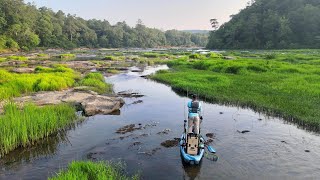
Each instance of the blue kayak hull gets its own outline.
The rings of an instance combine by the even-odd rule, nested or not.
[[[179,144],[181,156],[185,163],[194,164],[198,165],[201,161],[204,155],[204,148],[200,148],[200,150],[198,154],[199,155],[192,155],[188,154],[185,152],[185,148],[181,145],[185,144],[186,138],[185,134],[182,134],[181,139]]]

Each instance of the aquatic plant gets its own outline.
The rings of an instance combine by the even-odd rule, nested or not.
[[[123,163],[118,163],[102,162],[80,161],[74,161],[68,166],[67,170],[59,172],[55,177],[49,178],[49,180],[68,180],[73,179],[94,180],[130,180],[128,179],[136,180],[140,179],[138,175],[135,175],[131,177],[127,176],[123,173],[123,167],[124,167]]]
[[[112,85],[105,82],[104,76],[100,73],[96,72],[92,72],[88,74],[78,82],[79,87],[80,86],[89,86],[89,89],[99,93],[101,94],[108,93],[112,92]]]
[[[9,56],[8,55],[7,60],[13,60],[22,61],[26,61],[29,59],[27,57],[23,56]]]
[[[75,113],[75,109],[72,105],[64,104],[56,105],[52,106],[38,107],[32,104],[27,104],[21,110],[17,105],[12,103],[9,103],[4,106],[4,114],[0,116],[0,156],[4,155],[18,147],[26,147],[33,144],[37,141],[59,131],[72,123],[77,119]]]

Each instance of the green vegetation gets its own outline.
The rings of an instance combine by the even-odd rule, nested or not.
[[[13,97],[19,96],[24,93],[27,93],[39,91],[45,91],[62,90],[73,86],[77,77],[76,73],[72,69],[66,68],[62,66],[57,66],[53,68],[36,67],[36,72],[38,73],[32,74],[21,74],[11,73],[5,70],[0,70],[0,100],[7,99]]]
[[[76,58],[76,55],[74,54],[61,54],[57,57],[63,60],[68,60]]]
[[[258,111],[265,112],[269,114],[280,116],[290,121],[296,122],[302,125],[308,126],[314,129],[320,130],[320,103],[320,59],[320,51],[307,50],[303,52],[299,51],[274,51],[270,57],[268,52],[258,51],[250,54],[245,53],[241,56],[254,56],[250,58],[238,56],[238,60],[223,60],[219,58],[211,58],[204,60],[191,60],[189,61],[185,58],[172,61],[167,63],[173,68],[173,71],[162,71],[154,76],[153,79],[170,85],[175,89],[182,91],[187,91],[199,94],[203,97],[222,103],[229,103],[242,106],[250,107]],[[235,52],[228,52],[227,54]]]
[[[117,59],[113,56],[107,56],[102,59],[105,60],[115,61]]]
[[[52,178],[48,178],[51,180],[79,180],[77,179],[86,180],[125,180],[129,179],[136,180],[140,177],[136,175],[132,177],[127,176],[122,173],[123,169],[123,164],[114,164],[107,162],[100,162],[80,161],[78,162],[73,162],[69,165],[68,169],[57,174],[57,176]]]
[[[7,60],[7,58],[1,57],[0,58],[0,62],[3,62]]]
[[[248,6],[237,14],[232,16],[232,19],[228,22],[224,24],[216,31],[211,32],[207,47],[214,49],[262,49],[309,48],[320,48],[320,20],[320,1],[316,0],[255,0]]]
[[[110,93],[112,92],[112,85],[106,83],[104,77],[101,73],[94,72],[87,74],[81,81],[80,79],[79,86],[88,86],[90,90],[92,90],[101,94]]]
[[[21,56],[9,56],[8,55],[7,60],[13,60],[22,61],[26,61],[29,59],[27,57]]]
[[[75,108],[71,106],[66,104],[62,104],[54,106],[37,107],[31,104],[24,106],[21,111],[16,104],[8,103],[4,108],[5,113],[0,116],[0,156],[1,156],[18,147],[25,147],[33,144],[37,141],[43,138],[47,137],[56,132],[73,123],[76,119]]]

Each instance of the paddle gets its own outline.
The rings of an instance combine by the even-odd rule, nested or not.
[[[204,141],[205,145],[210,153],[216,153],[216,151],[212,146],[208,145],[207,141],[206,141],[202,135],[201,136]]]

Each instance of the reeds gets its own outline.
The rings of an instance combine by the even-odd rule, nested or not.
[[[135,180],[140,179],[138,175],[131,177],[126,176],[123,172],[123,164],[121,163],[113,164],[115,163],[103,162],[79,161],[80,162],[73,162],[69,165],[68,169],[57,174],[56,177],[48,178],[51,180],[68,180],[72,179],[97,180],[128,180],[130,179]]]
[[[45,138],[58,131],[73,123],[77,119],[75,113],[75,108],[72,106],[67,104],[63,104],[52,106],[38,107],[32,104],[27,104],[21,110],[17,105],[13,103],[8,103],[4,108],[4,114],[0,116],[0,155],[2,156],[13,150],[18,147],[25,147],[33,144],[40,139]]]

